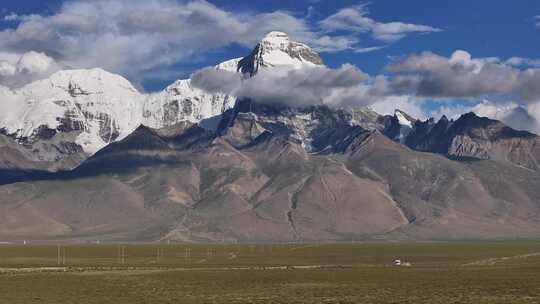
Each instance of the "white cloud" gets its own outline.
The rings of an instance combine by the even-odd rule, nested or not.
[[[17,69],[16,66],[6,61],[0,61],[0,77],[6,77],[13,76],[16,72]]]
[[[383,97],[378,98],[370,107],[372,109],[376,112],[383,115],[393,115],[395,110],[398,109],[405,112],[415,118],[420,119],[424,119],[428,118],[426,111],[423,108],[424,100],[410,96],[404,95],[399,96],[395,96],[391,96]]]
[[[540,107],[540,103],[536,103],[524,106],[514,102],[495,102],[487,100],[484,100],[478,103],[469,105],[458,105],[446,104],[438,108],[434,111],[430,111],[427,115],[437,119],[444,115],[451,119],[456,119],[464,113],[473,112],[479,116],[498,120],[515,129],[520,130],[524,130],[536,133],[540,133],[540,111]]]
[[[46,77],[60,69],[60,66],[55,62],[53,58],[49,57],[43,53],[34,52],[33,50],[20,55],[10,54],[6,56],[0,56],[0,85],[5,85],[11,87],[17,87],[38,79]]]
[[[345,8],[330,16],[320,22],[320,27],[329,32],[340,31],[347,31],[359,33],[365,33],[369,34],[375,39],[388,43],[394,42],[404,38],[408,35],[414,33],[430,33],[442,31],[440,29],[425,25],[396,22],[383,23],[368,17],[369,12],[366,4]]]
[[[37,73],[43,73],[50,69],[54,64],[54,60],[43,53],[39,53],[31,51],[22,55],[17,64],[17,72],[22,73],[32,74]]]
[[[408,95],[393,95],[389,93],[385,86],[387,80],[385,76],[370,77],[352,65],[348,64],[336,69],[332,69],[325,67],[306,67],[301,69],[275,68],[262,70],[252,78],[243,78],[236,73],[208,68],[198,71],[192,75],[192,85],[201,89],[216,93],[225,93],[244,98],[250,98],[257,102],[268,104],[277,104],[291,106],[307,106],[324,104],[333,107],[359,107],[368,106],[380,114],[393,114],[395,109],[400,109],[415,117],[422,119],[427,118],[426,113],[423,109],[424,99]]]
[[[300,69],[276,68],[261,70],[255,76],[244,79],[236,73],[210,68],[201,70],[192,75],[192,84],[197,87],[206,91],[230,94],[242,98],[250,98],[258,102],[268,104],[279,104],[291,106],[307,106],[321,104],[332,106],[348,106],[352,105],[363,106],[370,104],[372,100],[366,96],[367,90],[361,85],[370,78],[354,66],[346,64],[336,70],[325,67],[307,67]]]
[[[505,61],[506,64],[517,67],[529,67],[540,68],[540,59],[536,59],[517,57],[513,57]]]
[[[359,48],[354,50],[354,52],[359,54],[371,52],[375,51],[380,50],[386,47],[387,46],[374,46],[376,47]]]
[[[459,118],[462,114],[467,113],[472,111],[472,105],[455,105],[446,103],[446,104],[441,105],[434,110],[429,111],[425,111],[428,117],[432,117],[437,120],[444,116],[445,116],[449,119],[455,119]]]
[[[392,22],[390,23],[377,23],[375,27],[372,29],[374,38],[386,42],[394,42],[405,38],[408,34],[413,33],[426,33],[439,32],[442,30],[429,26],[412,24],[408,24],[400,22]]]
[[[17,14],[13,13],[12,13],[11,14],[4,16],[3,20],[6,21],[15,21],[19,20],[19,16]]]
[[[433,111],[428,111],[427,116],[439,117],[445,115],[450,118],[455,118],[463,113],[473,111],[479,115],[499,120],[516,129],[539,132],[540,110],[540,69],[534,68],[535,61],[518,57],[502,61],[497,57],[474,58],[466,51],[458,50],[449,57],[445,57],[429,52],[412,55],[390,64],[386,69],[391,75],[383,77],[378,77],[380,83],[376,86],[379,95],[407,95],[426,100],[438,101],[442,104]],[[456,99],[460,100],[460,104],[453,103]],[[490,101],[478,102],[484,98]],[[462,103],[467,100],[471,105]]]
[[[534,123],[532,127],[525,128],[525,130],[528,130],[533,132],[537,134],[540,134],[540,102],[535,102],[535,103],[528,104],[526,108],[528,115],[529,115],[535,119]]]
[[[394,92],[414,94],[418,96],[437,98],[454,98],[477,99],[482,97],[499,95],[516,98],[520,102],[526,103],[540,101],[540,69],[520,69],[501,61],[497,58],[492,57],[486,58],[474,58],[466,51],[457,51],[449,58],[443,57],[430,52],[413,55],[389,65],[388,69],[394,76],[388,83],[389,89]]]

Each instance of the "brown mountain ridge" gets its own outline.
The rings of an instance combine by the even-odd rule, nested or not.
[[[181,123],[158,131],[142,126],[121,141],[110,144],[72,171],[53,173],[33,172],[17,180],[2,179],[0,190],[0,239],[73,239],[147,241],[159,240],[264,242],[327,241],[374,239],[444,239],[533,238],[540,232],[540,185],[538,137],[530,133],[512,130],[499,122],[467,114],[455,121],[414,121],[406,136],[398,140],[396,134],[402,130],[396,117],[375,115],[368,110],[333,109],[323,106],[296,108],[261,105],[244,100],[223,114],[217,130],[207,130],[197,124]]]

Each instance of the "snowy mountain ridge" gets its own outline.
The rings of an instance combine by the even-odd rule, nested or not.
[[[4,127],[4,132],[20,140],[31,140],[37,136],[39,132],[45,128],[59,132],[73,132],[78,133],[76,141],[87,153],[93,153],[110,142],[127,135],[134,128],[138,126],[141,109],[141,94],[124,78],[97,68],[88,70],[68,70],[56,72],[47,79],[37,81],[29,84],[17,90],[3,90],[1,94],[7,105],[0,115],[0,126]]]
[[[31,83],[19,89],[0,88],[0,98],[3,103],[3,110],[0,114],[0,131],[26,145],[32,145],[36,159],[47,161],[58,161],[66,156],[53,152],[58,150],[58,140],[53,140],[61,135],[63,144],[72,141],[81,147],[86,154],[91,155],[110,143],[124,138],[142,124],[154,128],[170,126],[182,121],[197,122],[220,114],[234,106],[237,98],[223,94],[212,94],[191,86],[190,79],[178,80],[159,93],[142,94],[124,77],[96,68],[85,70],[64,70],[55,73],[48,78]],[[300,68],[304,66],[323,65],[319,55],[303,44],[290,40],[286,33],[271,32],[257,45],[251,54],[243,58],[232,59],[216,65],[216,69],[253,75],[261,68],[281,67]],[[34,147],[37,141],[43,149]]]

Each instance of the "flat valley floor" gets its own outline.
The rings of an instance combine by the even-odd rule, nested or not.
[[[422,242],[327,244],[258,244],[236,245],[214,244],[111,244],[89,245],[0,245],[0,303],[16,304],[21,303],[101,303],[375,303],[540,303],[540,241],[472,241],[468,242]],[[401,259],[403,266],[393,266],[394,259]]]

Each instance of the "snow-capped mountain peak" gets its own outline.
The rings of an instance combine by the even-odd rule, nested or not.
[[[238,72],[238,68],[239,62],[243,59],[241,58],[234,58],[236,59],[231,59],[223,62],[215,66],[216,69],[221,70],[232,72]]]
[[[54,133],[72,133],[76,143],[82,147],[87,153],[92,154],[107,144],[128,135],[140,122],[140,116],[142,101],[142,96],[127,79],[115,74],[110,73],[102,69],[77,70],[64,70],[55,73],[48,78],[31,83],[19,89],[8,92],[4,92],[2,97],[8,97],[18,103],[0,115],[0,124],[5,132],[23,141],[32,141],[37,140],[39,130],[47,129]],[[54,160],[45,155],[38,156],[45,160]]]
[[[223,94],[212,94],[192,86],[190,79],[182,79],[176,81],[164,90],[147,96],[143,106],[142,119],[141,123],[152,128],[161,128],[173,125],[182,121],[187,121],[196,123],[204,119],[219,115],[228,109],[234,106],[236,99],[235,97]],[[238,64],[242,58],[235,58],[218,64],[213,68],[232,72],[238,72]]]
[[[268,44],[273,45],[277,45],[282,48],[287,47],[290,42],[289,36],[286,33],[278,31],[274,31],[267,33],[267,34],[261,41]]]
[[[75,94],[99,94],[113,90],[117,90],[128,91],[132,93],[139,93],[128,80],[121,76],[116,74],[110,73],[100,68],[92,68],[94,69],[82,70],[65,70],[54,73],[48,80],[49,80],[52,86],[63,88],[68,90]]]
[[[149,96],[144,105],[142,123],[153,128],[160,128],[172,125],[182,121],[198,122],[204,119],[218,115],[233,107],[236,101],[234,96],[222,94],[212,94],[199,89],[192,86],[190,79],[178,80],[163,91]],[[321,57],[307,45],[292,41],[286,33],[274,31],[269,33],[259,42],[250,55],[242,58],[231,59],[214,66],[215,69],[241,73],[249,77],[254,75],[261,68],[272,68],[276,67],[299,68],[306,66],[323,65]]]
[[[398,109],[396,109],[394,113],[394,116],[399,126],[399,132],[396,139],[402,143],[404,143],[408,135],[412,132],[414,124],[416,120],[404,112]]]
[[[414,119],[402,111],[397,109],[395,111],[395,116],[397,119],[400,125],[412,128],[413,127]]]
[[[122,139],[142,124],[154,128],[162,128],[184,121],[196,122],[219,115],[235,105],[236,97],[222,94],[212,94],[191,86],[191,79],[178,80],[159,93],[142,94],[125,78],[99,68],[89,69],[65,70],[56,72],[48,78],[31,83],[19,89],[0,88],[0,98],[3,102],[3,108],[0,114],[0,132],[8,135],[29,146],[39,145],[39,148],[32,148],[37,154],[37,159],[52,161],[60,160],[67,156],[54,153],[68,146],[70,151],[82,151],[90,155],[112,142]],[[323,65],[320,56],[307,45],[291,40],[287,34],[282,32],[269,32],[247,57],[228,60],[219,64],[213,68],[253,76],[261,68],[269,69],[275,67],[300,68],[307,66]]]
[[[306,66],[325,65],[318,54],[308,46],[302,43],[292,41],[286,33],[274,31],[267,34],[257,45],[250,55],[242,59],[239,63],[239,69],[242,73],[252,75],[256,74],[261,68],[282,67],[300,68]]]

